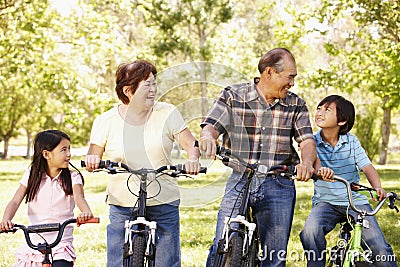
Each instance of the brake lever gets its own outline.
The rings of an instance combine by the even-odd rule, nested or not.
[[[389,197],[389,201],[388,205],[390,209],[395,209],[397,213],[398,211],[399,213],[399,210],[395,204],[395,198],[393,197]]]

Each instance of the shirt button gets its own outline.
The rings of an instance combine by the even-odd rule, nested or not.
[[[263,147],[263,144],[260,144],[260,147]]]
[[[265,127],[262,127],[262,130],[265,130]]]

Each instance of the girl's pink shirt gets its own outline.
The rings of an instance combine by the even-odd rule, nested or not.
[[[63,190],[59,182],[59,174],[52,179],[47,175],[43,175],[40,185],[38,193],[33,201],[28,202],[28,217],[31,225],[51,223],[61,223],[68,219],[73,218],[75,205],[73,195],[67,196]],[[73,226],[70,225],[65,228],[62,240],[59,245],[53,248],[53,256],[54,260],[58,259],[75,260],[76,256],[74,252],[72,244],[73,238]],[[30,251],[25,248],[16,253],[20,261],[21,261],[36,260],[39,255],[32,255],[35,251]],[[71,172],[72,187],[77,184],[82,184],[81,176],[76,172]],[[50,243],[56,240],[57,232],[49,232],[40,234]],[[27,187],[30,172],[29,168],[24,174],[20,182],[23,186]],[[43,239],[37,235],[31,234],[31,239],[35,245],[36,244],[43,241]]]

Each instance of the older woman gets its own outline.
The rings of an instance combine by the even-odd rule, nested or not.
[[[185,149],[189,157],[185,165],[189,173],[197,174],[200,167],[198,159],[200,154],[198,148],[194,146],[195,139],[187,127],[180,113],[173,105],[155,101],[157,86],[155,78],[157,71],[154,65],[144,60],[140,60],[127,64],[123,64],[118,67],[116,74],[116,92],[122,103],[100,115],[94,121],[91,133],[90,146],[85,161],[87,170],[90,171],[97,168],[104,152],[110,160],[126,162],[132,169],[147,168],[157,168],[161,166],[171,164],[171,153],[173,144],[175,140]],[[157,241],[156,266],[180,266],[179,213],[179,207],[180,197],[176,179],[161,177],[158,183],[151,183],[147,191],[149,196],[154,195],[147,202],[147,215],[157,222]],[[110,223],[107,227],[107,266],[122,267],[122,249],[124,241],[124,221],[132,218],[132,210],[136,202],[137,198],[130,193],[126,185],[127,174],[117,174],[110,178],[107,189],[107,202],[109,206],[109,213]],[[138,185],[133,183],[132,187]]]

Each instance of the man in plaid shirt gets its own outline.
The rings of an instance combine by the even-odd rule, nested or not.
[[[260,60],[258,66],[260,77],[251,82],[229,86],[222,91],[201,125],[203,129],[200,140],[200,149],[204,151],[206,158],[215,157],[218,136],[222,135],[223,145],[231,149],[233,153],[238,154],[245,161],[251,163],[259,163],[267,169],[275,165],[296,165],[298,180],[306,181],[314,174],[313,164],[316,158],[316,149],[309,117],[309,113],[304,100],[288,90],[294,85],[294,79],[297,74],[296,62],[291,52],[283,48],[275,48],[265,54]],[[253,185],[251,189],[250,204],[256,216],[258,230],[263,251],[261,266],[285,266],[287,245],[293,218],[296,193],[294,182],[287,179],[273,176],[257,175],[253,181]],[[207,260],[207,266],[212,266],[217,244],[222,232],[224,217],[230,215],[240,190],[245,182],[242,171],[234,168],[232,173],[227,182],[223,199],[220,207],[216,229],[216,235]],[[301,152],[301,161],[293,144],[293,140],[297,142]]]

